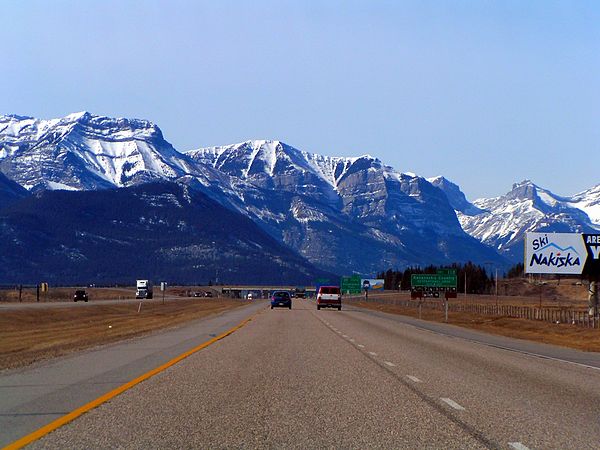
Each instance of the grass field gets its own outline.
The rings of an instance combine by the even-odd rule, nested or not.
[[[85,289],[91,301],[108,300],[116,300],[135,299],[135,287],[128,288],[118,287],[111,288],[109,287],[79,287],[60,287],[56,288],[52,287],[48,292],[40,292],[40,303],[50,302],[71,301],[74,293],[76,289]],[[211,291],[215,296],[217,292],[209,287],[190,286],[176,287],[168,287],[165,293],[168,296],[188,296],[191,292],[202,291]],[[12,303],[19,302],[19,290],[16,288],[0,289],[0,302],[5,302]],[[37,297],[36,288],[28,288],[23,288],[21,292],[21,301],[25,303],[37,302]],[[155,298],[162,295],[158,286],[154,286],[154,292]]]
[[[489,333],[515,338],[562,346],[587,351],[600,352],[600,330],[594,329],[582,328],[568,324],[557,324],[531,320],[501,317],[488,317],[465,313],[449,313],[448,322],[453,325],[469,328]],[[386,304],[380,304],[375,301],[361,302],[355,303],[362,307],[389,313],[415,317],[419,316],[418,309]],[[444,322],[444,313],[436,310],[423,309],[421,318],[424,320],[440,322]]]

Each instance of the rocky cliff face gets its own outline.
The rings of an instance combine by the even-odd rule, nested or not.
[[[457,185],[447,182],[433,182],[452,199],[457,215],[464,230],[477,239],[495,248],[513,262],[521,262],[523,257],[523,240],[527,231],[550,232],[594,232],[598,227],[586,212],[594,213],[599,203],[595,193],[600,191],[593,188],[572,198],[562,197],[538,186],[529,180],[514,184],[511,190],[504,196],[488,199],[480,199],[471,204],[462,200],[456,193]]]
[[[351,158],[330,157],[304,152],[278,141],[253,141],[180,153],[167,142],[157,126],[145,120],[108,118],[78,112],[60,119],[44,120],[14,116],[0,116],[0,171],[31,191],[60,190],[98,190],[140,186],[159,180],[176,182],[209,197],[221,206],[246,216],[280,243],[295,251],[323,270],[340,273],[356,272],[371,275],[385,268],[472,261],[494,261],[501,266],[505,261],[495,251],[465,233],[461,227],[449,197],[425,179],[412,174],[398,172],[370,155]]]
[[[115,119],[97,116],[85,112],[70,115],[60,119],[45,120],[16,116],[0,116],[0,171],[29,190],[58,189],[91,190],[128,186],[161,179],[175,179],[188,175],[199,177],[204,176],[190,159],[179,153],[165,140],[159,128],[149,121],[132,119]]]
[[[262,226],[279,239],[299,252],[321,268],[346,273],[350,272],[373,273],[380,267],[399,267],[422,264],[426,261],[439,264],[450,261],[485,260],[501,260],[495,252],[466,235],[463,231],[445,195],[426,180],[415,175],[399,173],[369,155],[354,158],[328,157],[302,152],[284,143],[276,141],[249,141],[228,146],[194,150],[187,153],[194,160],[254,186],[258,190],[252,195],[240,194],[248,210]]]

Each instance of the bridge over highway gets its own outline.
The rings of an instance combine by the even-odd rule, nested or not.
[[[306,293],[307,296],[311,296],[315,294],[315,286],[302,286],[294,285],[278,286],[272,285],[268,286],[256,285],[225,285],[221,286],[211,286],[211,288],[218,291],[222,294],[237,298],[245,297],[250,292],[259,294],[261,298],[268,298],[270,292],[281,290],[289,291],[302,290]]]

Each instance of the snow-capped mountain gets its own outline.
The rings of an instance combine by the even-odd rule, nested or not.
[[[298,251],[319,267],[346,273],[352,271],[367,273],[376,271],[378,267],[400,267],[411,264],[437,263],[473,260],[501,260],[495,252],[472,239],[464,233],[445,195],[424,179],[412,174],[399,173],[372,156],[366,155],[354,158],[328,157],[300,151],[282,142],[258,140],[225,146],[193,150],[186,154],[199,163],[207,165],[257,187],[253,195],[241,194],[247,209],[271,234]]]
[[[196,164],[184,155],[178,152],[163,137],[161,130],[151,122],[144,120],[101,117],[83,111],[59,119],[43,120],[12,115],[0,116],[0,170],[10,178],[29,190],[54,189],[90,190],[134,185],[158,179],[176,179],[190,175],[207,183],[206,174],[199,170]]]
[[[0,116],[0,171],[31,191],[56,190],[97,190],[136,186],[158,180],[169,180],[192,187],[230,209],[244,214],[274,238],[297,252],[319,268],[331,272],[372,274],[385,268],[472,261],[495,261],[502,265],[506,261],[493,250],[464,232],[446,195],[425,179],[409,173],[400,173],[370,155],[350,158],[325,156],[301,151],[279,141],[253,141],[180,153],[167,142],[157,126],[144,120],[106,118],[78,112],[61,119],[43,120],[14,116]]]
[[[594,226],[600,229],[600,184],[599,184],[591,188],[573,196],[574,197],[569,198],[567,204],[585,212]]]
[[[460,187],[442,176],[436,176],[438,177],[428,178],[429,182],[443,191],[446,195],[450,204],[454,209],[456,211],[469,216],[477,215],[483,212],[483,211],[468,201],[464,193],[460,189]]]
[[[571,198],[559,196],[536,185],[529,180],[514,184],[512,190],[503,196],[487,199],[479,199],[470,204],[456,185],[440,177],[431,181],[446,193],[456,212],[463,229],[472,236],[486,244],[494,247],[502,254],[516,262],[523,259],[523,240],[526,232],[531,231],[568,232],[594,232],[598,225],[598,216],[592,214],[600,212],[600,185]]]

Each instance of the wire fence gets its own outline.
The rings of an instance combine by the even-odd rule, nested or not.
[[[483,316],[505,317],[541,321],[552,323],[566,323],[587,328],[600,329],[600,316],[589,315],[588,311],[563,308],[562,309],[526,306],[464,303],[448,302],[448,312],[461,313],[466,313]],[[420,305],[423,309],[435,310],[444,312],[446,307],[444,300],[413,300],[372,296],[366,301],[376,303],[399,306],[418,309]],[[356,302],[365,301],[364,297],[344,297],[344,301]]]

